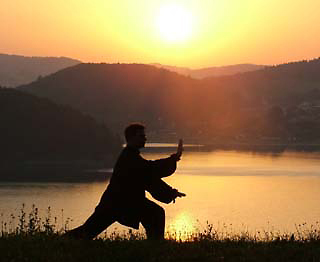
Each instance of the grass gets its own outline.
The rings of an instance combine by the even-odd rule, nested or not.
[[[11,221],[7,222],[1,221],[0,250],[0,261],[78,261],[128,261],[132,262],[157,261],[243,261],[320,261],[320,237],[318,225],[309,227],[305,224],[296,226],[296,232],[285,234],[265,231],[256,233],[252,235],[245,231],[238,234],[225,232],[220,234],[209,222],[205,230],[190,235],[183,241],[179,238],[179,234],[167,234],[165,241],[148,241],[143,234],[129,232],[121,235],[115,232],[107,236],[91,241],[63,239],[60,235],[68,229],[69,218],[65,220],[65,225],[58,229],[57,219],[51,217],[51,211],[49,207],[45,219],[39,217],[38,209],[33,206],[30,213],[26,214],[23,207],[17,217],[18,223],[14,228],[12,220],[16,217],[11,216]]]

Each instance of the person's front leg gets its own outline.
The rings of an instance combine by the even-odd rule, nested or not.
[[[165,211],[162,207],[151,201],[146,199],[146,200],[143,207],[141,219],[141,222],[146,231],[147,237],[148,239],[159,240],[163,240],[164,238],[165,224]]]

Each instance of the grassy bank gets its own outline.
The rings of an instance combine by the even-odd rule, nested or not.
[[[3,261],[98,261],[137,261],[141,262],[146,261],[253,261],[320,261],[320,240],[293,241],[289,240],[257,241],[249,239],[234,240],[230,239],[221,240],[203,239],[192,241],[181,242],[173,240],[168,240],[161,242],[155,242],[144,240],[111,239],[87,241],[73,240],[67,240],[63,239],[58,235],[47,235],[38,234],[34,235],[13,235],[0,238],[0,260]]]
[[[66,239],[61,236],[67,228],[68,219],[62,228],[57,227],[55,220],[50,214],[50,208],[48,208],[47,216],[43,219],[39,217],[37,208],[33,207],[30,213],[26,214],[22,207],[17,223],[15,227],[9,226],[11,222],[1,222],[0,243],[0,261],[44,261],[49,262],[57,261],[61,262],[66,261],[113,261],[117,262],[126,261],[134,262],[155,261],[229,261],[320,261],[320,235],[319,226],[307,228],[298,226],[296,232],[288,234],[281,234],[267,231],[250,234],[246,232],[235,234],[219,233],[212,225],[208,224],[206,229],[201,232],[194,233],[181,241],[178,234],[167,234],[165,241],[148,241],[142,234],[129,232],[121,235],[114,233],[92,241]]]

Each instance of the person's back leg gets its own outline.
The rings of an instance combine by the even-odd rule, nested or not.
[[[163,208],[155,203],[147,199],[145,199],[141,216],[141,222],[146,231],[147,237],[149,239],[161,240],[164,239],[165,221],[165,212]]]
[[[70,238],[81,239],[87,239],[89,240],[94,238],[98,235],[109,226],[113,223],[115,222],[115,220],[112,215],[113,214],[109,210],[100,208],[96,208],[93,214],[88,218],[84,224],[76,228],[69,231],[64,234],[64,237]]]

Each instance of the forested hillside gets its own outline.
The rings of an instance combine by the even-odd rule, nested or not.
[[[0,117],[1,121],[0,138],[0,143],[1,161],[9,160],[24,161],[57,161],[80,160],[102,160],[110,155],[116,154],[120,146],[120,142],[109,130],[105,125],[97,123],[92,117],[83,114],[67,106],[59,106],[46,99],[40,98],[12,89],[0,88]]]
[[[31,84],[19,87],[19,89],[42,97],[46,97],[56,102],[69,105],[91,115],[100,121],[108,121],[114,130],[121,130],[128,122],[135,121],[145,122],[156,137],[160,138],[174,133],[178,136],[182,136],[207,143],[213,143],[217,141],[242,141],[251,142],[274,139],[281,142],[296,141],[304,142],[317,141],[320,137],[320,127],[319,123],[320,115],[320,59],[310,60],[280,65],[256,71],[229,76],[208,78],[203,80],[197,80],[151,66],[138,64],[80,64],[60,71]]]

